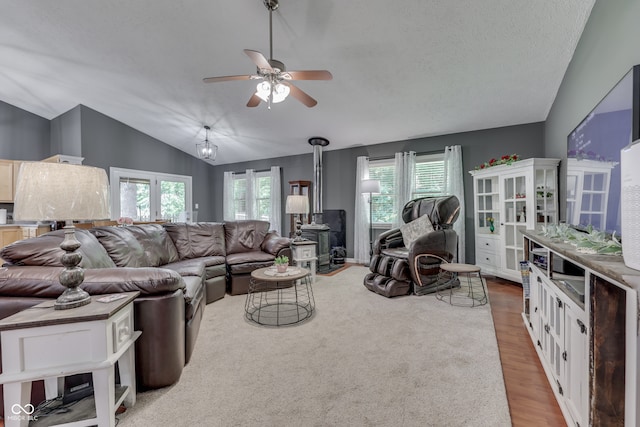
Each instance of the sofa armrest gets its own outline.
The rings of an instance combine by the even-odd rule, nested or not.
[[[291,239],[284,237],[282,237],[275,233],[272,232],[267,234],[261,246],[261,250],[275,256],[279,255],[282,249],[289,248],[291,243]]]
[[[84,281],[80,287],[90,294],[95,295],[134,291],[140,291],[141,295],[147,295],[162,294],[175,291],[179,289],[184,290],[185,284],[179,274],[171,270],[159,268],[134,268],[121,267],[115,268],[84,269]],[[57,298],[65,289],[59,282],[59,275],[64,267],[28,266],[12,266],[0,270],[0,295],[7,296]]]

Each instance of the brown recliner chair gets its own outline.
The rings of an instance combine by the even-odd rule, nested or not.
[[[455,286],[455,283],[438,284],[437,279],[441,262],[452,262],[457,250],[457,233],[451,228],[459,214],[459,200],[455,195],[444,197],[430,197],[411,200],[403,208],[402,219],[407,224],[424,215],[428,216],[433,227],[433,231],[426,232],[411,243],[409,247],[405,247],[401,228],[396,228],[382,233],[374,243],[370,267],[371,272],[364,277],[364,285],[370,290],[387,297],[406,295],[412,293],[418,295],[435,292],[438,286]]]

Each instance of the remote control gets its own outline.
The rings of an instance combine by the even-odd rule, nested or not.
[[[128,295],[122,294],[112,294],[114,295],[109,295],[102,297],[98,298],[97,301],[104,303],[108,303],[114,301],[124,298]]]

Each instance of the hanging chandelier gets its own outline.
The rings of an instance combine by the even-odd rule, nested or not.
[[[215,161],[217,154],[218,146],[212,143],[208,139],[208,135],[210,127],[205,125],[204,128],[206,132],[205,140],[201,143],[196,145],[197,152],[198,158],[204,160],[208,160]]]

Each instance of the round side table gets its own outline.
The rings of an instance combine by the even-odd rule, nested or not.
[[[250,321],[261,325],[272,326],[282,326],[300,323],[310,318],[314,312],[315,304],[312,287],[309,278],[309,270],[290,265],[286,273],[278,273],[274,267],[268,267],[255,270],[251,273],[251,278],[245,304],[245,317]]]
[[[450,287],[448,288],[438,287],[436,294],[437,298],[452,305],[461,306],[473,307],[487,304],[488,300],[484,281],[481,274],[481,268],[475,265],[455,263],[441,263],[438,283],[448,282],[453,279],[458,278],[460,282],[460,287]],[[462,276],[467,277],[464,281]]]

